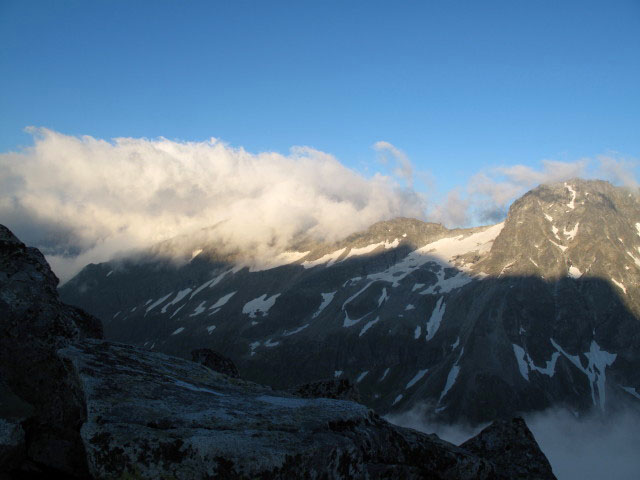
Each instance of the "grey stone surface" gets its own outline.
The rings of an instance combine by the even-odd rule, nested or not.
[[[481,457],[491,461],[502,469],[512,479],[544,479],[553,478],[552,468],[522,418],[517,417],[506,420],[499,420],[484,429],[476,436],[463,443],[461,447],[470,451]]]
[[[509,478],[505,469],[496,467],[495,459],[486,460],[436,437],[393,426],[363,406],[352,402],[322,398],[304,399],[214,372],[202,365],[129,346],[94,340],[86,340],[59,350],[60,356],[69,362],[83,389],[88,416],[81,430],[91,473],[95,478],[168,478],[186,479],[203,478],[446,478],[456,479]],[[508,440],[518,447],[520,439],[512,435]],[[551,475],[535,478],[555,478]]]

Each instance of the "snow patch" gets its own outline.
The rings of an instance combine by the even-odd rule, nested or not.
[[[170,317],[171,318],[172,318],[177,315],[184,306],[185,305],[182,305],[176,309]]]
[[[334,373],[334,378],[337,378],[341,376],[343,372],[343,370],[335,370]]]
[[[622,284],[624,283],[616,281],[614,278],[611,278],[611,281],[617,286],[621,289],[622,289],[625,295],[627,292],[626,287]]]
[[[462,272],[458,272],[455,276],[444,279],[444,270],[440,270],[438,274],[438,282],[420,293],[421,295],[439,293],[447,293],[453,290],[461,287],[471,282],[474,279]]]
[[[281,343],[278,341],[273,341],[270,339],[268,339],[264,344],[265,347],[271,348],[279,345]]]
[[[583,274],[578,268],[572,265],[572,266],[569,267],[568,274],[570,277],[576,279],[580,278]]]
[[[562,252],[566,251],[568,247],[561,245],[549,239],[549,243],[550,242],[559,248]]]
[[[165,305],[164,306],[161,311],[161,313],[166,313],[167,308],[178,303],[188,294],[192,291],[192,288],[187,288],[182,290],[181,290],[177,293],[175,298],[170,302]]]
[[[445,312],[446,305],[444,302],[444,297],[440,297],[433,310],[430,318],[427,323],[426,327],[427,333],[426,338],[426,342],[432,339],[439,328]]]
[[[291,331],[285,331],[283,334],[283,336],[290,336],[298,333],[303,330],[309,326],[309,324],[306,324],[302,326],[295,329]]]
[[[366,277],[372,281],[379,280],[390,282],[395,289],[405,277],[417,269],[430,262],[437,264],[444,268],[454,266],[453,261],[455,257],[474,251],[485,253],[489,251],[494,241],[504,226],[503,222],[466,236],[462,235],[440,239],[413,251],[401,260],[384,271],[371,274]],[[439,285],[443,292],[458,288],[472,280],[469,278],[463,281],[466,276],[459,275],[443,283],[443,272],[439,279]],[[416,284],[414,290],[423,287]]]
[[[207,327],[208,334],[211,334],[216,327],[215,325],[211,325]]]
[[[291,264],[307,256],[311,251],[302,252],[292,251],[287,251],[281,253],[270,259],[263,259],[260,263],[250,266],[249,271],[252,272],[256,272],[268,270],[282,266]]]
[[[185,329],[184,327],[180,327],[174,331],[171,335],[176,335],[184,331]]]
[[[552,217],[549,215],[545,213],[544,214],[545,218],[550,222],[554,221],[553,220],[553,217]]]
[[[415,339],[419,339],[421,335],[421,326],[417,325],[415,329],[414,336]]]
[[[206,303],[206,301],[202,301],[194,310],[194,312],[189,316],[192,317],[198,315],[204,312],[207,309],[203,307]]]
[[[403,394],[399,394],[395,399],[392,404],[393,405],[394,405],[399,402],[403,398]]]
[[[386,377],[388,374],[390,370],[389,366],[388,368],[386,368],[382,376],[379,380],[379,382],[383,381]]]
[[[255,349],[262,344],[258,341],[254,341],[256,342],[253,342],[249,345],[251,350],[251,351],[250,355],[253,356],[255,355]]]
[[[164,302],[165,301],[174,293],[172,292],[167,295],[159,299],[155,302],[152,304],[146,309],[145,316],[153,309]]]
[[[370,321],[365,324],[359,334],[360,337],[364,335],[367,331],[370,328],[379,321],[379,317],[374,318],[376,319]]]
[[[636,265],[636,266],[640,267],[640,259],[639,259],[633,255],[630,251],[627,251],[627,253],[634,261]]]
[[[397,247],[400,242],[397,238],[390,242],[385,241],[363,247],[357,248],[352,248],[344,259],[340,260],[343,261],[354,256],[366,255],[372,252],[380,247],[384,247],[384,249],[389,249]]]
[[[317,311],[313,314],[312,318],[315,318],[330,304],[334,297],[336,293],[336,291],[332,292],[326,293],[321,293],[322,299],[320,306],[319,306]]]
[[[409,304],[405,307],[405,311],[407,311],[415,309],[415,306],[411,304]]]
[[[335,263],[339,257],[343,254],[346,249],[346,247],[339,250],[332,252],[321,257],[315,260],[308,261],[302,262],[302,266],[306,269],[314,267],[323,264],[327,263],[326,267],[328,267]]]
[[[570,192],[572,195],[571,201],[566,206],[572,210],[575,209],[575,205],[576,191],[569,185],[565,182],[564,185]]]
[[[378,306],[379,308],[382,304],[382,303],[386,301],[389,297],[387,294],[387,289],[385,288],[383,288],[381,295],[378,300]]]
[[[582,363],[577,355],[570,355],[551,338],[550,340],[553,346],[582,372],[586,375],[589,380],[593,405],[600,404],[600,408],[604,411],[606,403],[605,389],[606,377],[605,371],[607,366],[611,366],[617,357],[617,354],[607,352],[601,349],[594,339],[592,340],[589,352],[585,352],[584,354],[588,361],[587,368],[583,367]],[[596,401],[596,391],[598,395],[599,402]]]
[[[243,308],[242,311],[243,314],[248,314],[250,318],[256,318],[258,313],[260,313],[263,315],[268,315],[268,311],[272,308],[280,294],[276,294],[271,296],[272,297],[267,297],[267,293],[262,295],[246,303]]]
[[[577,223],[576,223],[572,230],[567,231],[569,230],[563,229],[563,232],[565,236],[566,236],[568,240],[573,240],[575,237],[578,231],[579,226],[579,222]]]
[[[229,299],[235,295],[236,291],[234,291],[221,297],[215,304],[208,308],[211,310],[218,309],[226,304],[229,300]]]
[[[368,371],[364,371],[357,377],[356,382],[356,383],[360,383],[367,375],[370,372]]]
[[[109,271],[106,275],[106,277],[109,277],[113,272],[113,270]]]
[[[202,253],[203,249],[200,248],[193,251],[191,255],[191,260],[192,260],[196,257],[201,253]]]
[[[452,367],[448,375],[445,386],[439,398],[438,406],[444,398],[455,383],[460,370],[459,363],[464,351],[464,347],[460,353],[456,362]]]
[[[415,385],[417,382],[421,380],[428,371],[428,369],[422,369],[424,370],[419,370],[415,376],[406,384],[405,389],[408,389]]]
[[[529,381],[529,371],[536,371],[553,378],[555,371],[555,366],[560,354],[557,352],[553,352],[551,359],[546,362],[546,366],[544,368],[536,366],[532,359],[524,349],[518,345],[513,344],[514,354],[517,360],[520,372],[525,380]]]
[[[619,386],[628,393],[640,400],[640,393],[637,392],[637,389],[630,387],[620,386],[622,385]]]

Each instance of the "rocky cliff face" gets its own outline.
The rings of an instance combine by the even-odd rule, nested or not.
[[[102,318],[108,338],[186,357],[193,348],[211,348],[233,359],[244,377],[283,389],[330,378],[348,378],[358,386],[363,402],[383,413],[405,410],[421,404],[437,419],[480,421],[561,404],[579,415],[595,409],[606,412],[620,405],[640,405],[640,205],[637,195],[604,182],[575,180],[534,189],[512,205],[505,223],[457,231],[407,218],[383,222],[333,245],[299,244],[298,250],[274,259],[271,268],[251,270],[215,256],[215,245],[194,246],[192,261],[178,266],[160,255],[89,266],[61,289],[62,297]]]
[[[12,405],[21,405],[19,409],[11,408],[4,420],[14,422],[16,434],[25,435],[21,422],[27,422],[28,443],[18,450],[27,454],[32,461],[65,472],[81,472],[87,469],[83,458],[83,448],[77,436],[77,431],[85,416],[81,393],[75,379],[69,375],[65,363],[56,355],[56,350],[84,338],[102,336],[102,326],[98,320],[77,308],[66,305],[59,301],[56,289],[58,282],[39,250],[25,247],[5,226],[0,226],[0,379],[7,383],[2,408]],[[26,411],[34,411],[35,415],[26,415]]]
[[[516,433],[496,424],[490,436],[515,447],[507,462],[491,448],[459,448],[436,437],[391,425],[363,405],[344,400],[324,398],[303,398],[236,378],[230,362],[207,351],[196,352],[196,360],[230,369],[231,377],[200,364],[137,347],[100,340],[100,324],[84,312],[60,303],[55,290],[56,280],[38,250],[25,248],[4,226],[0,230],[0,295],[2,308],[0,346],[0,478],[230,478],[337,478],[494,479],[525,478],[554,479],[551,467],[528,469],[531,458],[543,457],[528,429],[522,424]],[[313,396],[310,389],[303,390],[304,397]]]

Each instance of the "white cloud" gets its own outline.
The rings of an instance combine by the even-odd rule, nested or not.
[[[388,155],[395,161],[394,175],[404,179],[409,187],[412,188],[413,184],[413,177],[414,173],[412,164],[405,152],[397,148],[391,143],[384,141],[378,141],[372,147],[378,152],[380,161],[384,164],[388,164]]]
[[[299,234],[309,234],[315,239],[333,241],[378,221],[398,216],[423,217],[424,207],[422,197],[409,189],[401,188],[393,178],[379,174],[366,178],[347,168],[331,155],[306,147],[295,147],[286,155],[269,152],[253,154],[214,139],[204,142],[181,142],[164,139],[117,138],[111,142],[87,136],[73,137],[45,129],[32,129],[35,145],[18,152],[0,154],[0,218],[26,242],[43,249],[59,275],[65,279],[89,262],[103,261],[122,249],[142,248],[177,235],[216,225],[213,239],[223,245],[251,252],[255,257],[268,256],[287,248]]]
[[[638,162],[634,160],[622,158],[612,155],[602,155],[598,157],[600,165],[599,166],[599,176],[612,182],[626,187],[638,189],[639,185],[635,177],[635,171],[638,166]]]

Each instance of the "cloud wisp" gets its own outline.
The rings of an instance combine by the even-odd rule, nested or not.
[[[0,216],[26,243],[42,248],[60,278],[67,279],[87,263],[106,260],[119,251],[145,247],[177,235],[216,225],[214,241],[248,252],[256,258],[271,256],[286,249],[302,233],[317,240],[334,241],[380,220],[401,216],[424,218],[424,199],[412,190],[401,186],[393,177],[377,174],[368,179],[344,166],[331,155],[306,147],[293,147],[288,155],[269,152],[254,154],[213,139],[206,142],[181,142],[164,139],[119,138],[109,142],[88,136],[73,137],[45,129],[32,129],[35,145],[21,151],[0,154]]]

